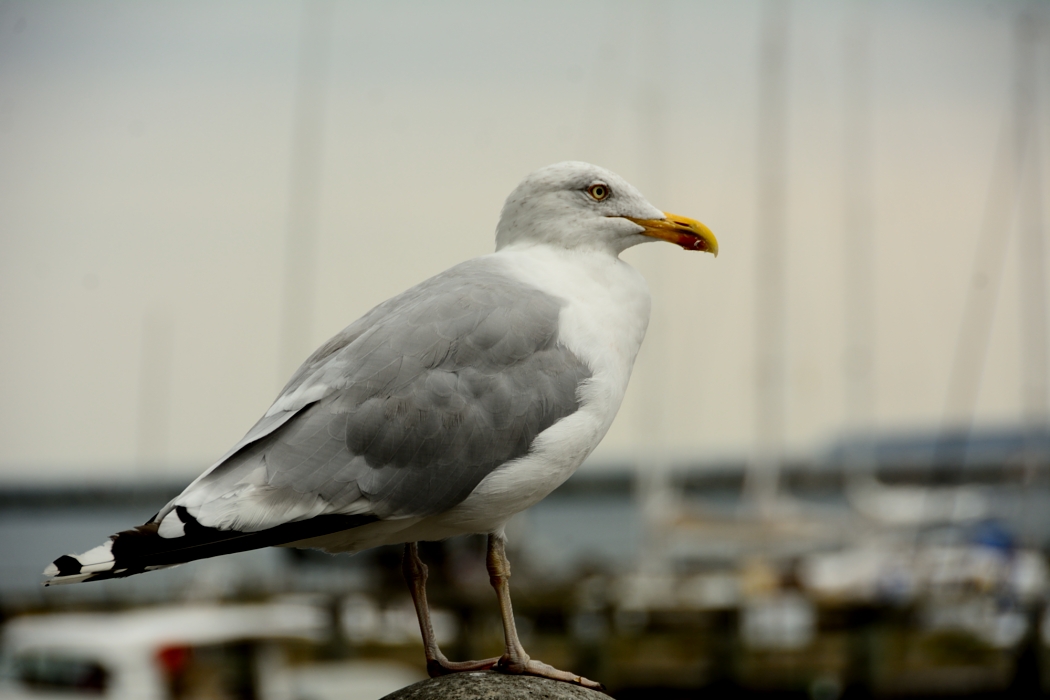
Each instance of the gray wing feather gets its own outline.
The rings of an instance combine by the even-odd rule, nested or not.
[[[536,436],[578,408],[578,388],[591,374],[587,366],[557,340],[560,300],[503,274],[497,261],[478,259],[456,267],[380,305],[318,349],[295,374],[272,408],[229,456],[196,481],[157,516],[159,520],[176,505],[185,505],[202,524],[225,529],[255,530],[324,513],[370,513],[386,519],[439,513],[464,500],[485,476],[504,463],[526,454]]]

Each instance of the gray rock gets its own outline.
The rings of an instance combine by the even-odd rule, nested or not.
[[[608,696],[599,692],[564,682],[530,676],[513,676],[491,671],[478,671],[452,674],[419,682],[385,696],[382,700],[609,700]]]

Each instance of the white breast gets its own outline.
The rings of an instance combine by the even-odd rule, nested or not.
[[[604,399],[595,398],[609,408],[614,416],[627,385],[634,362],[647,328],[650,311],[650,294],[645,280],[637,270],[607,252],[585,251],[567,251],[542,245],[506,249],[490,257],[505,259],[510,273],[522,281],[565,301],[560,317],[559,340],[591,367],[594,377],[590,388],[601,388],[609,392]],[[585,404],[593,397],[582,396]]]

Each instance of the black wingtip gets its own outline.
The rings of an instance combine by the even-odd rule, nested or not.
[[[66,576],[79,575],[82,569],[82,565],[80,561],[74,557],[69,555],[64,555],[54,560],[53,564],[58,570],[58,576]]]
[[[50,578],[43,585],[61,584],[121,578],[160,568],[166,568],[199,559],[208,558],[253,549],[291,543],[354,528],[378,520],[374,515],[325,514],[303,521],[284,523],[273,528],[257,532],[243,532],[211,528],[203,525],[182,506],[177,506],[175,511],[185,530],[185,535],[175,538],[165,538],[158,535],[159,523],[154,522],[112,535],[109,546],[113,559],[101,567],[89,558],[87,565],[77,556],[64,555],[55,560],[43,573]]]

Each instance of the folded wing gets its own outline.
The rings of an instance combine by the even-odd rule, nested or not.
[[[537,435],[578,408],[578,387],[591,375],[588,367],[558,341],[560,300],[505,274],[498,261],[484,258],[459,265],[380,305],[324,345],[302,365],[262,420],[222,459],[144,525],[114,537],[76,571],[76,557],[60,557],[48,572],[68,580],[107,578],[228,552],[296,541],[380,520],[440,514],[465,499],[484,477],[507,462],[526,454]]]

